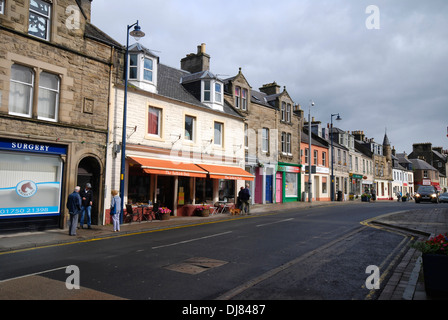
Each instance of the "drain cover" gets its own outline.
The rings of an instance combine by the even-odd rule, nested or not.
[[[194,257],[196,258],[191,258],[180,263],[169,265],[163,268],[173,271],[190,274],[197,274],[209,270],[209,269],[221,266],[228,263],[226,261],[222,261],[208,258],[198,257]]]

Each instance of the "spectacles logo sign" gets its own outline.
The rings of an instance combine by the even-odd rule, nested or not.
[[[33,196],[34,196],[37,191],[37,186],[35,182],[29,180],[25,180],[17,184],[16,189],[17,194],[22,197],[25,198],[29,198]]]

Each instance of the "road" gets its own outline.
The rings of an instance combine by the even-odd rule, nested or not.
[[[381,282],[386,280],[389,272],[407,248],[409,237],[402,234],[369,227],[360,223],[377,216],[418,207],[412,203],[385,202],[372,205],[361,203],[330,207],[319,207],[305,210],[249,216],[235,220],[128,236],[119,236],[109,239],[0,255],[0,299],[110,299],[199,301],[206,300],[355,300],[376,299],[381,289]],[[365,272],[368,266],[378,266],[380,290],[366,288],[366,280],[372,274]],[[67,290],[66,284],[76,285],[79,278],[80,289]],[[67,266],[75,266],[75,271],[67,272]]]

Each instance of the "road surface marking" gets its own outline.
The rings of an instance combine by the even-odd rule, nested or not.
[[[290,221],[295,219],[293,218],[289,218],[291,219],[286,219],[273,222],[264,224],[257,225],[256,227],[261,227],[270,225],[280,223]]]
[[[20,276],[13,278],[2,280],[0,280],[0,283],[2,283],[10,281],[16,280],[33,276],[41,275],[42,274],[51,272],[56,271],[62,270],[63,269],[67,269],[68,266],[64,266],[66,267],[62,267],[49,270],[39,272],[26,275]]]
[[[182,241],[170,244],[158,246],[152,247],[152,249],[156,249],[168,247],[188,243],[205,239],[210,239],[208,238],[216,237],[232,233],[232,231],[227,231],[229,232],[225,232],[217,234],[211,235],[193,239],[187,240]]]

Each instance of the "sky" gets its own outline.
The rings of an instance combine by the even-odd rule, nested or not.
[[[235,76],[240,68],[253,89],[257,90],[264,84],[275,82],[286,89],[296,104],[300,104],[307,118],[309,114],[325,126],[330,123],[331,115],[339,113],[342,120],[333,124],[345,131],[363,130],[366,136],[382,143],[386,132],[397,153],[411,153],[413,143],[428,143],[448,150],[448,0],[282,0],[228,0],[224,1],[196,0],[92,0],[92,23],[117,41],[125,45],[127,27],[137,21],[146,35],[139,42],[158,55],[161,63],[180,69],[180,60],[188,54],[197,52],[197,46],[205,42],[207,52],[211,57],[210,71],[223,79]]]

